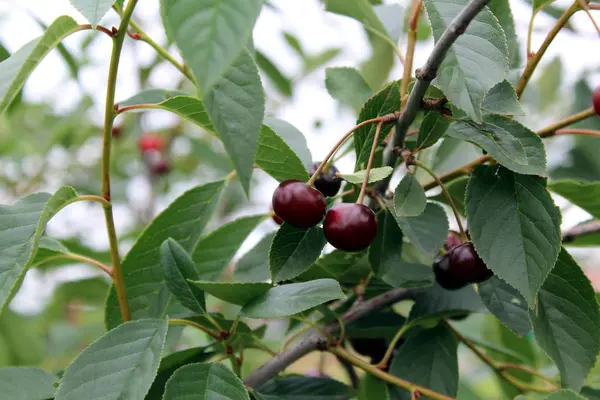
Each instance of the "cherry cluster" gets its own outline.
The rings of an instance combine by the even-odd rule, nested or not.
[[[332,197],[337,194],[341,186],[341,181],[336,175],[338,170],[332,165],[320,172],[314,183],[314,188],[304,182],[293,180],[284,181],[277,188],[273,194],[272,205],[277,218],[295,227],[302,229],[308,229],[320,223],[324,216],[323,228],[325,236],[328,242],[337,249],[349,252],[356,252],[364,249],[370,245],[377,233],[377,220],[372,210],[363,204],[345,203],[338,204],[327,210],[326,197]],[[320,163],[314,163],[312,170],[313,175],[317,170]]]
[[[166,145],[162,137],[154,134],[145,133],[139,140],[138,144],[144,160],[151,174],[156,175],[162,175],[167,173],[170,171],[171,167],[170,163],[165,152]]]

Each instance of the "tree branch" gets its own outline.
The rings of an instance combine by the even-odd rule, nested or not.
[[[569,243],[575,241],[579,237],[589,235],[595,233],[600,233],[600,220],[595,220],[576,226],[562,233],[562,239],[563,243]]]

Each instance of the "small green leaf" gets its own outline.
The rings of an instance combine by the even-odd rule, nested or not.
[[[498,18],[500,25],[501,25],[506,36],[510,61],[510,68],[522,68],[521,59],[521,54],[519,42],[519,39],[516,33],[515,25],[509,1],[507,0],[491,0],[488,4],[488,6],[494,15]]]
[[[479,294],[481,299],[488,309],[505,325],[518,335],[522,336],[531,331],[531,324],[529,319],[527,303],[523,297],[517,290],[495,276],[488,280],[479,284]]]
[[[217,282],[193,281],[192,284],[200,288],[206,292],[219,299],[232,304],[243,306],[255,298],[260,296],[267,292],[274,285],[264,282]]]
[[[293,93],[293,88],[291,80],[283,74],[280,70],[265,54],[260,51],[256,50],[254,54],[256,64],[266,75],[279,91],[283,96],[291,97]]]
[[[52,196],[45,193],[32,194],[9,206],[0,205],[0,314],[18,288],[28,267],[34,259],[42,235],[48,222],[58,212],[76,199],[77,194],[71,186],[63,186]]]
[[[181,367],[176,371],[167,382],[163,399],[166,400],[182,400],[194,398],[198,399],[233,400],[250,400],[249,395],[242,381],[230,370],[223,365],[218,363],[196,363]]]
[[[247,50],[243,50],[238,56],[222,78],[206,94],[204,98],[206,109],[227,152],[235,165],[239,179],[247,195],[251,176],[265,110],[265,96],[258,70],[252,57]],[[228,4],[234,8],[244,9],[246,4],[257,3],[261,4],[261,0],[251,0],[238,5]],[[197,32],[190,32],[190,36],[197,36]],[[202,65],[201,69],[208,69],[208,65]],[[162,0],[164,1],[175,2],[172,0]],[[219,2],[226,6],[224,2]]]
[[[590,370],[594,366],[600,347],[600,312],[593,288],[590,282],[583,272],[566,250],[562,249],[555,266],[546,279],[539,293],[537,307],[529,311],[536,339],[541,348],[551,357],[559,369],[561,376],[562,386],[578,391],[583,387],[584,381]]]
[[[420,215],[424,212],[427,205],[427,199],[423,188],[419,182],[412,173],[407,172],[399,183],[394,192],[394,214],[398,217],[416,217]]]
[[[337,67],[335,68],[327,68],[326,71],[325,85],[329,93],[333,98],[342,102],[356,110],[360,109],[368,98],[372,96],[373,92],[359,71],[353,68],[347,67]]]
[[[423,331],[414,336],[409,337],[400,347],[390,366],[390,373],[395,376],[425,387],[447,396],[456,397],[458,390],[458,360],[457,353],[458,343],[454,334],[445,325],[440,325],[434,328]],[[407,391],[398,387],[393,387],[392,391],[399,396],[410,395]]]
[[[106,14],[110,9],[114,1],[112,0],[70,0],[71,4],[89,21],[93,28],[94,28]]]
[[[383,381],[371,374],[365,373],[362,378],[360,382],[359,388],[360,392],[359,400],[391,400],[389,390],[391,390],[391,386],[387,384]]]
[[[516,115],[523,115],[524,113],[523,109],[519,101],[514,88],[508,81],[504,80],[496,85],[487,92],[482,105],[482,110],[494,114],[513,116]]]
[[[302,163],[307,171],[311,168],[313,161],[312,155],[308,147],[305,136],[293,125],[283,120],[270,117],[266,117],[264,120],[264,124],[268,126],[276,132],[278,136],[282,138],[286,143],[302,161]]]
[[[446,183],[446,188],[452,199],[455,206],[460,214],[465,215],[465,197],[466,193],[467,185],[469,181],[469,177],[461,177]],[[443,193],[439,193],[438,195],[431,197],[431,200],[441,202],[447,205],[450,205],[447,197]]]
[[[451,125],[447,135],[455,138],[471,142],[484,149],[501,164],[512,171],[522,174],[546,176],[546,158],[545,149],[540,137],[534,132],[512,119],[496,115],[486,115],[481,126],[468,121],[458,122]]]
[[[386,167],[372,168],[370,171],[369,176],[368,183],[372,183],[377,182],[387,177],[392,174],[393,168],[385,166]],[[343,179],[353,184],[357,185],[361,185],[364,180],[366,174],[366,170],[362,170],[356,172],[352,174],[339,174]]]
[[[414,321],[433,318],[438,319],[454,315],[460,315],[466,312],[481,312],[486,309],[472,286],[468,285],[460,289],[452,291],[447,290],[436,284],[431,287],[420,289],[418,293],[414,296],[415,303],[411,309],[409,316],[409,321]]]
[[[257,387],[256,390],[265,400],[329,400],[333,399],[338,400],[347,400],[352,399],[354,394],[352,389],[343,383],[333,379],[319,377],[297,376],[287,376],[273,379]]]
[[[4,112],[19,93],[29,76],[51,50],[55,47],[65,38],[80,29],[78,23],[70,17],[66,16],[61,16],[52,23],[40,38],[35,39],[24,46],[8,58],[0,63],[0,113]]]
[[[293,315],[302,312],[329,301],[339,299],[343,299],[345,297],[337,281],[330,279],[321,279],[306,282],[277,286],[272,288],[267,292],[244,306],[240,311],[240,315],[249,318],[267,319],[278,318]]]
[[[369,248],[369,260],[372,271],[376,277],[380,277],[392,270],[398,267],[401,262],[403,235],[394,217],[389,210],[385,210],[378,215],[378,231],[374,241]]]
[[[296,277],[308,269],[319,257],[326,243],[326,239],[321,228],[317,226],[309,229],[299,229],[285,223],[278,231],[272,243],[269,255],[269,261],[270,271],[273,282],[279,282],[292,279]]]
[[[383,275],[382,280],[393,287],[404,288],[414,288],[427,286],[431,286],[434,281],[434,277],[432,268],[426,265],[409,262],[402,260]]]
[[[199,276],[198,279],[210,281],[218,280],[222,273],[241,245],[248,236],[265,217],[264,215],[243,217],[221,226],[200,239],[192,251],[192,258],[196,265]]]
[[[445,133],[450,125],[450,119],[443,116],[438,111],[428,111],[425,115],[420,127],[416,145],[417,149],[423,149],[434,145]]]
[[[55,391],[54,383],[58,381],[58,378],[37,367],[8,367],[0,369],[0,392],[5,399],[16,400],[46,400],[54,397]]]
[[[177,96],[186,97],[184,93],[179,91],[163,89],[155,89],[147,89],[140,92],[124,100],[118,102],[118,106],[121,108],[135,105],[144,104],[150,104],[155,105]],[[194,99],[200,102],[202,101],[198,99]]]
[[[600,218],[600,203],[598,200],[600,197],[600,182],[586,182],[567,180],[563,180],[561,181],[553,182],[548,185],[549,190],[565,198],[575,205],[581,208],[596,218]]]
[[[233,0],[222,1],[212,0],[205,2],[170,0],[161,0],[161,11],[164,25],[168,35],[177,45],[183,57],[195,76],[200,94],[206,95],[211,87],[217,83],[221,77],[227,74],[229,69],[246,46],[251,35],[252,30],[262,6],[262,0],[237,1]]]
[[[240,258],[235,267],[233,274],[233,278],[235,281],[246,282],[262,282],[270,280],[269,259],[269,254],[272,243],[277,232],[272,232],[263,237],[259,243]]]
[[[498,166],[481,166],[475,169],[468,185],[466,200],[469,231],[476,250],[479,255],[496,275],[523,294],[530,308],[534,307],[536,296],[546,277],[554,265],[560,249],[561,240],[560,229],[560,213],[547,190],[545,180],[539,177],[517,174]]]
[[[544,400],[586,400],[586,398],[581,396],[577,393],[571,390],[562,390],[552,393],[546,397],[545,398]]]
[[[460,35],[448,51],[444,60],[438,70],[437,80],[444,93],[453,104],[467,113],[470,118],[477,122],[481,122],[481,108],[486,92],[505,78],[508,71],[508,49],[505,35],[498,20],[488,8],[484,8],[473,20],[467,28],[464,34]],[[469,0],[425,0],[424,4],[431,23],[436,43],[454,19],[464,8]]]
[[[136,321],[129,321],[108,332],[90,345],[82,352],[75,359],[66,369],[56,393],[56,400],[78,400],[82,399],[91,400],[113,398],[120,398],[134,400],[143,400],[151,385],[157,372],[167,331],[167,319],[143,319]]]
[[[199,314],[206,313],[206,307],[204,293],[195,286],[190,284],[189,281],[199,279],[199,275],[197,271],[194,263],[184,248],[172,239],[168,239],[161,245],[160,252],[165,278],[165,282],[172,295],[176,297],[182,305]]]
[[[279,182],[292,179],[302,181],[307,181],[309,177],[308,173],[301,160],[279,135],[265,124],[261,128],[258,146],[256,154],[255,162],[260,168]]]
[[[442,246],[446,239],[449,225],[446,213],[440,205],[428,202],[424,211],[421,215],[414,217],[396,217],[397,222],[404,234],[416,248],[428,255],[433,255],[437,253]]]

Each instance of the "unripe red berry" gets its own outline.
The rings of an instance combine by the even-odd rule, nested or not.
[[[144,152],[152,150],[162,151],[165,147],[164,140],[160,136],[153,134],[145,134],[140,138],[139,143],[140,151]]]

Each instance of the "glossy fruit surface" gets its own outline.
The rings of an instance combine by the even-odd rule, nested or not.
[[[339,171],[332,163],[327,170],[328,171],[323,170],[320,172],[317,178],[314,183],[315,188],[321,192],[324,196],[328,197],[332,197],[336,195],[339,191],[342,183],[341,179],[336,179],[336,175]],[[316,171],[320,165],[320,161],[313,164],[310,174],[312,176]]]
[[[599,85],[594,89],[592,97],[593,107],[597,115],[600,116],[600,85]]]
[[[436,258],[433,265],[433,270],[436,281],[442,288],[449,290],[457,290],[467,285],[468,283],[450,263],[450,256],[449,253]]]
[[[275,214],[272,215],[272,220],[278,225],[282,225],[284,222],[280,217]]]
[[[471,283],[479,283],[488,279],[493,275],[493,271],[489,270],[483,261],[476,252],[471,242],[465,242],[453,248],[444,255],[437,258],[434,263],[433,268],[436,279],[439,285],[448,290],[455,290],[465,286]]]
[[[328,242],[337,249],[349,252],[356,252],[364,249],[370,245],[374,239],[377,233],[377,221],[375,215],[371,209],[364,205],[351,203],[341,203],[330,209],[327,213],[323,227],[325,236]]]
[[[447,252],[448,251],[457,246],[461,244],[462,242],[458,233],[454,231],[449,231],[447,235],[447,238],[444,244],[444,248]]]
[[[151,150],[163,151],[165,145],[163,139],[159,136],[150,134],[146,134],[140,138],[139,143],[140,151],[145,152]]]
[[[273,210],[279,218],[295,227],[306,229],[317,225],[323,218],[325,214],[326,204],[325,199],[319,191],[307,185],[306,183],[295,180],[289,180],[281,183],[273,193],[272,202]]]

